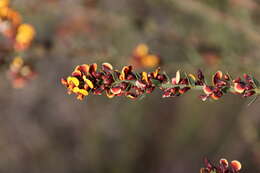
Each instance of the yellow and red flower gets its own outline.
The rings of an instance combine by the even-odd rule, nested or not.
[[[134,49],[133,54],[131,59],[131,63],[134,64],[135,67],[146,68],[151,68],[156,67],[160,64],[161,60],[161,59],[158,55],[152,54],[149,53],[149,49],[148,45],[144,44],[140,44]]]
[[[239,94],[244,97],[248,97],[260,93],[259,89],[256,85],[257,81],[248,75],[244,75],[245,80],[244,81],[239,78],[232,80],[230,76],[219,71],[216,72],[212,77],[213,85],[208,85],[201,70],[198,69],[197,76],[190,74],[188,75],[178,70],[173,78],[169,78],[166,73],[160,73],[160,68],[158,68],[153,72],[134,72],[132,66],[124,66],[121,71],[115,70],[111,64],[107,63],[103,63],[100,70],[97,68],[97,64],[90,64],[92,65],[85,64],[77,66],[69,77],[61,80],[61,83],[67,87],[68,93],[75,93],[78,97],[78,99],[82,99],[90,93],[96,95],[100,95],[105,91],[108,98],[112,98],[116,96],[125,96],[129,98],[135,99],[145,94],[149,94],[153,92],[156,87],[163,91],[163,97],[174,97],[182,95],[192,89],[202,90],[205,93],[199,96],[204,101],[210,98],[214,100],[220,99],[225,93],[229,92]]]
[[[22,18],[20,14],[15,10],[10,7],[9,8],[10,1],[8,0],[0,0],[0,32],[8,41],[8,49],[14,49],[19,51],[23,51],[29,47],[31,43],[35,36],[35,30],[33,26],[28,24],[22,24]],[[8,70],[7,74],[11,81],[14,88],[21,88],[26,85],[30,79],[32,79],[35,75],[36,74],[32,67],[28,64],[24,63],[24,60],[20,57],[19,56],[14,58],[10,64],[9,70]]]
[[[1,8],[0,6],[0,32],[5,36],[10,39],[14,37],[16,33],[17,28],[21,23],[22,19],[19,13],[16,11],[12,9],[7,6],[4,6],[4,3],[2,4],[0,4],[1,5],[3,5]]]
[[[15,57],[10,65],[9,69],[7,73],[8,76],[11,81],[13,87],[16,88],[22,88],[31,80],[35,77],[36,73],[33,69],[29,64],[25,64],[23,59],[20,57]]]
[[[219,164],[220,165],[215,165],[212,163],[206,158],[205,157],[204,162],[205,167],[203,168],[201,168],[200,173],[212,173],[210,172],[219,173],[239,173],[240,169],[241,171],[242,166],[240,162],[236,160],[231,161],[230,166],[229,163],[226,159],[220,159]]]
[[[35,30],[33,26],[29,24],[23,24],[18,27],[17,32],[15,39],[15,49],[21,51],[27,49],[30,45],[35,36]]]
[[[22,18],[20,14],[15,10],[9,7],[9,0],[0,0],[0,32],[6,37],[11,40],[14,44],[13,48],[19,51],[23,51],[29,47],[31,43],[35,36],[35,30],[33,26],[29,24],[22,23]]]
[[[10,3],[10,0],[0,0],[0,8],[4,7],[8,7]]]

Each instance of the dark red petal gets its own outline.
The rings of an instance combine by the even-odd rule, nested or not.
[[[220,159],[220,164],[225,168],[229,167],[228,166],[228,161],[225,159]]]
[[[242,96],[246,97],[249,97],[255,94],[255,91],[251,90],[253,91],[249,91],[243,94],[245,95]]]
[[[213,88],[209,86],[205,85],[203,86],[203,90],[206,95],[210,95],[213,91]]]
[[[185,87],[181,89],[179,89],[179,93],[182,94],[184,94],[186,92],[191,88],[189,87]]]
[[[243,93],[245,90],[245,85],[242,83],[234,83],[234,90],[239,93]]]
[[[235,160],[230,163],[230,164],[233,169],[238,172],[239,171],[241,170],[242,166],[240,162],[236,160]]]
[[[109,63],[103,63],[102,66],[102,70],[106,72],[111,72],[109,71],[113,70],[113,66]]]
[[[114,87],[110,89],[111,93],[116,94],[114,95],[120,94],[122,90],[121,89],[120,87]]]
[[[218,81],[222,79],[223,75],[224,74],[220,71],[218,71],[213,75],[212,80],[212,82],[215,86],[218,82]]]
[[[199,80],[204,81],[204,76],[201,70],[199,69],[197,72],[197,76]]]

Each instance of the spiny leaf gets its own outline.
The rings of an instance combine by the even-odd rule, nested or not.
[[[192,76],[191,78],[188,74],[187,76],[187,73],[185,73],[185,76],[188,80],[189,85],[193,87],[195,86],[195,82],[192,78]]]
[[[164,70],[163,74],[166,76],[167,82],[170,82],[170,78]]]
[[[135,76],[138,81],[141,77],[141,75],[139,73],[135,72],[132,73],[135,75]]]
[[[143,100],[146,96],[145,92],[144,94],[141,95],[138,100]]]
[[[227,72],[226,71],[226,74],[229,78],[231,82],[233,79],[231,75]]]
[[[247,105],[248,106],[252,105],[254,102],[255,104],[255,102],[258,98],[260,96],[256,95]]]
[[[256,88],[259,88],[260,86],[260,85],[259,81],[252,76],[249,77],[251,77]]]
[[[113,78],[114,81],[118,81],[118,79],[116,75],[115,76],[115,72],[112,72],[111,74]]]
[[[153,79],[151,79],[152,83],[156,85],[154,86],[159,86],[161,84],[159,80]]]

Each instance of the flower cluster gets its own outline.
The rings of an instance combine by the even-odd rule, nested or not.
[[[11,8],[9,0],[0,0],[0,32],[6,39],[7,44],[9,49],[17,55],[14,56],[13,54],[10,56],[15,57],[11,60],[7,60],[10,64],[7,73],[8,78],[10,79],[13,87],[16,88],[20,88],[24,86],[31,79],[35,76],[35,72],[33,71],[32,67],[25,63],[23,58],[19,55],[24,53],[30,46],[34,38],[36,33],[34,28],[32,25],[28,24],[22,22],[22,18],[20,14],[15,10]],[[8,58],[8,55],[3,56]]]
[[[145,93],[151,93],[155,89],[155,85],[153,84],[152,79],[156,79],[160,82],[166,81],[165,75],[159,74],[159,69],[149,74],[145,72],[140,73],[136,73],[132,71],[132,66],[127,66],[123,67],[122,71],[113,70],[112,64],[107,63],[103,63],[100,71],[97,70],[97,64],[92,64],[90,65],[84,64],[76,67],[71,76],[67,77],[67,79],[62,79],[61,81],[67,88],[69,93],[73,93],[77,94],[77,98],[81,100],[85,95],[86,97],[89,93],[93,93],[95,95],[100,95],[105,91],[108,98],[112,98],[115,96],[120,96],[124,95],[128,97],[133,99]]]
[[[201,95],[201,98],[204,100],[210,97],[216,100],[220,98],[223,94],[227,92],[227,90],[235,94],[239,94],[243,96],[244,97],[248,97],[254,95],[258,90],[259,86],[259,82],[255,79],[247,74],[243,74],[243,80],[239,77],[235,78],[237,79],[232,79],[230,75],[226,74],[224,74],[220,71],[218,71],[213,75],[212,80],[212,86],[210,86],[204,83],[203,86],[204,95]]]
[[[201,168],[200,173],[239,173],[240,169],[241,171],[242,166],[240,162],[236,160],[231,161],[229,166],[229,162],[225,159],[220,159],[219,164],[220,165],[215,165],[208,160],[209,159],[204,159],[204,162],[205,168]]]
[[[10,65],[10,69],[7,73],[8,76],[11,81],[13,88],[23,88],[27,83],[27,82],[35,77],[36,73],[33,69],[29,64],[25,64],[23,59],[20,57],[15,57],[11,63]]]
[[[18,27],[17,32],[15,39],[15,45],[14,45],[16,50],[22,51],[27,49],[29,47],[35,36],[35,30],[33,26],[29,24],[22,24]]]
[[[5,36],[10,39],[14,38],[16,31],[16,30],[20,24],[22,19],[21,18],[20,14],[16,11],[9,7],[9,0],[1,0],[0,3],[0,32]]]
[[[178,70],[175,76],[171,78],[165,73],[161,73],[159,67],[153,72],[134,72],[132,66],[124,66],[121,71],[117,70],[114,70],[112,65],[108,63],[103,63],[99,71],[96,64],[90,64],[92,65],[85,64],[77,66],[69,77],[61,79],[62,84],[66,86],[69,94],[73,93],[76,94],[78,99],[82,100],[83,98],[91,93],[95,95],[101,95],[104,91],[109,99],[115,96],[125,96],[132,99],[135,99],[141,96],[152,93],[156,87],[158,88],[163,92],[162,97],[174,97],[182,95],[190,90],[200,90],[204,92],[199,97],[204,101],[209,98],[217,100],[228,92],[246,97],[259,94],[260,93],[259,82],[254,78],[246,74],[244,76],[244,81],[240,78],[232,79],[230,75],[222,73],[221,71],[217,71],[212,77],[212,85],[207,84],[203,74],[199,69],[196,75],[183,73]]]
[[[139,67],[150,68],[157,67],[160,63],[160,57],[157,55],[151,54],[149,53],[149,49],[148,45],[144,44],[140,44],[134,49],[133,54],[131,60],[132,62],[130,63],[134,64],[135,67]]]
[[[0,32],[13,44],[13,48],[18,51],[23,51],[27,49],[30,45],[35,36],[35,30],[33,26],[29,24],[22,23],[22,18],[20,14],[9,6],[9,0],[0,0]]]

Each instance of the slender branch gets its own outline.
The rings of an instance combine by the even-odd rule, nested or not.
[[[217,100],[225,94],[230,93],[245,97],[256,96],[260,94],[260,84],[255,78],[245,73],[242,80],[240,77],[232,79],[229,74],[225,74],[218,70],[212,77],[212,85],[208,85],[202,72],[198,70],[196,75],[183,73],[178,70],[175,76],[170,79],[166,73],[160,73],[160,67],[153,72],[134,72],[131,66],[124,66],[122,71],[114,70],[112,65],[108,63],[103,63],[100,71],[97,68],[97,64],[93,64],[89,65],[85,64],[76,67],[70,76],[61,80],[62,84],[66,86],[69,94],[73,93],[76,94],[78,99],[82,100],[83,98],[91,93],[95,95],[101,95],[104,91],[109,98],[117,96],[125,96],[129,98],[134,99],[141,97],[146,94],[151,94],[156,88],[160,89],[163,93],[162,97],[173,97],[180,96],[190,90],[197,90],[202,91],[200,98],[204,101],[209,98]]]

